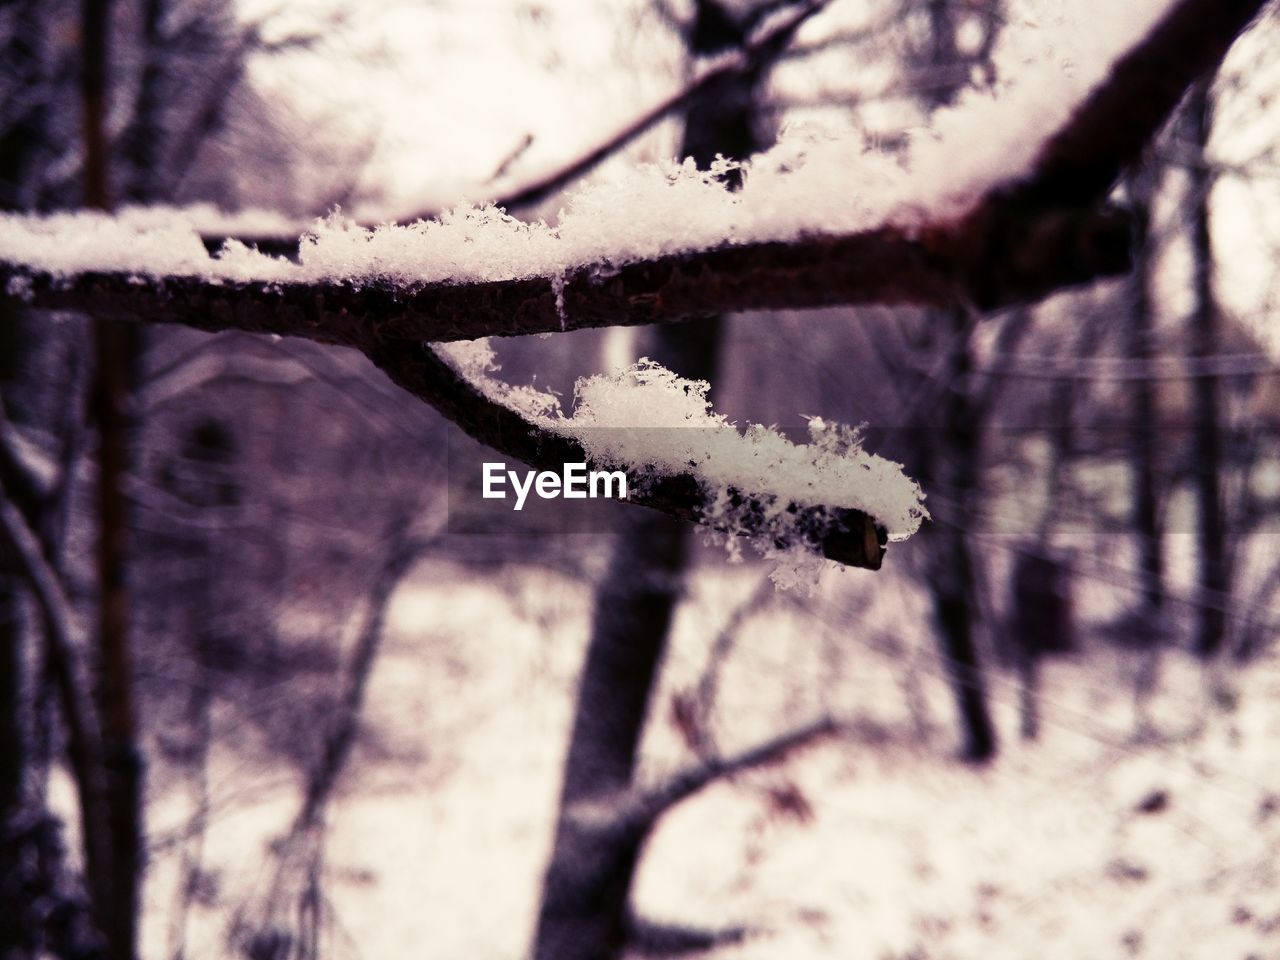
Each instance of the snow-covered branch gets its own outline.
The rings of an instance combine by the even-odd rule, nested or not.
[[[1096,86],[1064,126],[1055,132],[1041,148],[1032,174],[1014,189],[1025,201],[1046,205],[1084,205],[1099,201],[1109,192],[1119,175],[1137,159],[1196,80],[1206,75],[1222,61],[1231,45],[1266,4],[1266,0],[1182,0],[1171,5],[1144,38],[1114,64],[1105,82]]]
[[[729,78],[750,74],[788,45],[801,26],[829,5],[830,0],[789,0],[779,6],[795,6],[786,16],[778,17],[750,38],[742,50],[727,53],[697,72],[693,79],[682,88],[651,107],[575,159],[500,194],[493,204],[504,209],[520,209],[533,206],[551,197],[591,171],[606,159],[615,155],[666,118],[677,114],[691,103]],[[429,219],[438,215],[438,211],[427,211],[411,219]]]
[[[147,277],[134,268],[63,273],[20,261],[19,237],[0,247],[0,297],[36,308],[84,311],[102,317],[179,324],[209,331],[233,329],[346,344],[364,350],[371,341],[446,341],[677,321],[731,311],[808,308],[869,303],[935,305],[961,302],[988,308],[1039,298],[1059,288],[1127,271],[1131,227],[1119,211],[1077,215],[1063,211],[1022,219],[1002,218],[984,208],[959,228],[942,226],[918,236],[902,228],[886,227],[844,236],[822,236],[792,241],[764,241],[661,256],[620,265],[592,264],[545,276],[463,282],[444,279],[424,283],[385,277],[295,280],[266,276],[248,279],[175,275]]]
[[[1112,185],[1154,135],[1192,82],[1221,58],[1264,0],[1181,0],[1162,6],[1125,6],[1098,62],[1042,90],[1033,79],[995,100],[976,93],[936,118],[934,136],[914,144],[906,168],[855,143],[794,135],[744,168],[742,189],[730,193],[721,181],[732,163],[701,172],[690,163],[642,168],[573,193],[556,226],[518,221],[493,207],[454,210],[435,221],[369,230],[334,217],[303,237],[296,262],[264,255],[234,242],[210,258],[197,225],[163,211],[0,218],[0,298],[38,308],[78,310],[98,316],[292,336],[354,347],[367,355],[399,385],[431,404],[478,440],[530,465],[550,468],[595,457],[580,437],[484,388],[423,344],[604,326],[667,322],[737,311],[874,303],[994,307],[1037,299],[1063,287],[1128,270],[1133,228],[1126,213],[1105,204]],[[752,474],[746,483],[670,465],[651,473],[632,500],[783,548],[802,545],[847,564],[878,568],[891,525],[860,501],[815,499]]]
[[[874,518],[862,510],[783,500],[774,491],[713,487],[690,470],[651,471],[629,494],[629,502],[654,508],[683,520],[702,523],[730,534],[764,538],[778,549],[801,546],[846,565],[878,569],[882,561],[888,532]],[[532,466],[557,470],[566,463],[598,461],[580,440],[567,431],[558,431],[484,392],[473,377],[461,372],[426,345],[385,343],[372,346],[368,355],[396,384],[432,405],[477,441]],[[785,525],[775,523],[780,514],[785,517]]]
[[[684,166],[652,167],[575,194],[557,226],[519,223],[491,207],[451,212],[432,222],[368,231],[339,221],[321,225],[301,243],[300,264],[265,256],[233,242],[215,259],[204,250],[198,223],[125,213],[121,217],[5,218],[0,222],[0,272],[4,297],[39,307],[86,310],[101,316],[138,316],[210,329],[237,328],[363,346],[367,340],[444,340],[548,332],[594,326],[664,322],[735,310],[797,308],[866,303],[964,303],[986,308],[1037,299],[1062,287],[1127,270],[1131,228],[1120,211],[1098,206],[1127,165],[1134,161],[1193,81],[1222,57],[1263,0],[1184,0],[1171,6],[1045,140],[1032,96],[963,105],[944,118],[938,138],[914,145],[907,171],[854,145],[793,139],[752,162],[742,191],[730,195],[715,177]],[[980,151],[954,132],[986,125]]]

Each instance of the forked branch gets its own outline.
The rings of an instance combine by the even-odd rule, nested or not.
[[[590,460],[576,441],[537,426],[516,411],[492,400],[422,345],[426,342],[550,332],[591,327],[669,322],[736,311],[862,304],[962,305],[983,310],[1038,299],[1067,286],[1127,271],[1135,232],[1127,214],[1105,203],[1111,187],[1153,137],[1193,82],[1219,62],[1265,0],[1181,0],[1122,58],[1061,129],[1047,139],[1031,169],[977,199],[965,217],[908,230],[891,224],[853,234],[722,246],[608,267],[590,263],[557,274],[501,281],[409,283],[375,279],[240,283],[192,277],[141,277],[125,272],[52,276],[36,263],[0,262],[0,297],[33,307],[76,310],[99,316],[293,336],[358,348],[408,392],[431,404],[481,442],[536,467]],[[826,556],[854,565],[878,568],[885,540],[872,519],[859,511],[787,503],[797,537]],[[653,477],[634,500],[691,520],[709,521],[707,495],[691,474]],[[736,518],[762,518],[777,503],[758,491],[733,491]]]

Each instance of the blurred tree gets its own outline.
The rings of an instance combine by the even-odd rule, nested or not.
[[[923,584],[930,597],[941,657],[951,685],[961,732],[961,757],[977,763],[994,757],[998,745],[989,707],[978,635],[980,625],[976,563],[969,535],[979,513],[983,412],[975,400],[974,345],[977,315],[962,305],[926,312],[912,324],[916,334],[910,356],[899,359],[898,391],[907,399],[912,419],[907,425],[911,442],[904,455],[909,469],[929,492],[932,521],[922,532]],[[932,79],[917,92],[929,112],[951,105],[974,77],[986,75],[1001,16],[996,0],[977,5],[946,0],[928,0],[915,8],[918,38],[911,56]],[[975,18],[982,40],[967,50],[962,50],[956,37],[965,18]],[[1013,313],[1000,320],[1016,338],[1025,330],[1027,316]]]
[[[57,678],[69,756],[79,795],[85,885],[112,958],[134,957],[143,859],[142,748],[138,740],[135,673],[129,648],[134,609],[129,593],[132,530],[126,486],[137,415],[134,386],[143,337],[137,325],[101,320],[95,324],[96,371],[92,391],[78,382],[88,364],[78,361],[83,333],[77,318],[66,319],[52,335],[22,307],[5,303],[3,310],[5,430],[18,449],[34,450],[48,463],[8,456],[4,491],[15,507],[4,556],[21,555],[22,562],[0,562],[0,605],[14,615],[2,617],[5,656],[13,665],[0,696],[8,732],[24,743],[35,743],[32,728],[43,690],[42,664]],[[0,164],[0,196],[10,210],[70,206],[110,209],[113,179],[121,178],[127,198],[138,201],[162,200],[163,143],[168,135],[165,108],[190,91],[165,82],[165,64],[175,56],[176,43],[163,27],[175,10],[163,0],[145,0],[139,20],[118,17],[108,0],[86,0],[81,3],[6,4],[0,13],[8,53],[0,136],[6,144]],[[83,439],[80,418],[86,408],[97,429],[97,623],[92,656],[72,634],[77,613],[66,607],[43,617],[49,645],[44,656],[33,643],[40,629],[24,602],[34,563],[42,572],[45,593],[64,604],[72,582],[88,573],[63,556]],[[7,752],[5,808],[19,822],[56,837],[57,819],[43,811],[42,772],[22,750]],[[51,916],[27,929],[31,949],[84,950],[54,930]],[[53,857],[60,848],[55,841],[40,841],[40,883],[67,885],[67,877]],[[226,3],[215,3],[187,18],[186,29],[217,21],[209,33],[230,27]],[[107,119],[112,106],[130,95],[128,128],[113,150]],[[80,672],[72,661],[84,657],[92,662],[95,693],[66,679]],[[135,85],[123,67],[135,49],[144,65]],[[117,22],[140,24],[140,37],[112,29]],[[82,409],[67,408],[68,398],[77,398]],[[74,897],[74,882],[58,895]]]
[[[575,817],[583,804],[609,802],[632,787],[639,746],[689,562],[690,528],[673,517],[632,510],[623,516],[609,565],[595,597],[592,627],[565,765],[555,844],[547,870],[533,951],[537,960],[593,960],[621,955],[639,929],[628,921],[630,888],[648,832],[619,832],[595,836],[588,851]],[[688,105],[680,154],[707,170],[717,158],[744,159],[764,148],[757,105],[759,87],[794,31],[787,31],[746,70],[726,75],[694,97]],[[713,317],[654,328],[641,353],[686,378],[715,383],[724,319]],[[693,59],[746,50],[755,17],[732,9],[718,0],[696,0],[692,21],[685,28],[688,51]],[[730,190],[739,182],[736,170],[724,177]]]
[[[1225,639],[1231,580],[1221,484],[1224,473],[1223,412],[1218,378],[1214,376],[1195,377],[1193,414],[1194,442],[1193,467],[1195,478],[1197,521],[1197,615],[1193,645],[1200,657],[1212,658],[1221,648]],[[1189,356],[1202,362],[1221,353],[1220,317],[1214,289],[1214,255],[1212,247],[1210,206],[1214,176],[1206,160],[1213,119],[1211,78],[1195,84],[1184,110],[1194,162],[1190,165],[1191,225],[1194,302]]]

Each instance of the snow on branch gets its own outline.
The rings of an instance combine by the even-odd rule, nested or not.
[[[265,255],[232,240],[210,257],[198,228],[209,217],[172,211],[126,211],[115,218],[92,214],[0,218],[0,295],[39,307],[90,310],[101,316],[138,315],[210,329],[239,328],[363,346],[364,339],[446,340],[669,321],[728,311],[868,303],[915,304],[967,303],[984,309],[1040,298],[1061,287],[1127,271],[1132,228],[1122,212],[1099,205],[1116,179],[1157,131],[1190,83],[1219,60],[1263,0],[1183,0],[1172,4],[1116,4],[1115,30],[1094,32],[1092,56],[1068,75],[1052,60],[997,95],[972,90],[914,141],[905,165],[868,151],[864,143],[796,131],[746,166],[743,189],[730,193],[719,179],[730,164],[707,173],[688,163],[643,166],[573,192],[555,226],[517,221],[494,206],[458,208],[434,220],[369,230],[334,216],[302,238],[297,262]],[[1132,49],[1100,49],[1139,36]],[[1046,140],[1043,130],[1057,118],[1062,122]]]
[[[538,204],[564,189],[637,139],[667,117],[674,115],[718,85],[732,77],[750,75],[788,46],[799,28],[830,4],[831,0],[787,0],[779,5],[785,12],[754,33],[742,49],[727,52],[696,71],[691,81],[623,126],[603,141],[577,158],[502,194],[493,204],[502,209],[522,209]],[[432,210],[407,219],[430,219],[437,215]]]
[[[448,363],[425,343],[676,320],[735,311],[873,303],[993,307],[1040,298],[1061,287],[1127,271],[1133,236],[1129,217],[1104,202],[1111,186],[1154,135],[1190,84],[1221,58],[1264,0],[1188,0],[1149,4],[1088,0],[1108,26],[1087,36],[1088,57],[1066,72],[1056,58],[1036,60],[1019,83],[996,96],[975,90],[936,116],[904,165],[866,150],[865,144],[797,131],[744,167],[741,190],[725,190],[726,161],[705,172],[688,163],[644,166],[574,192],[555,225],[520,222],[494,207],[458,208],[435,220],[368,230],[334,215],[301,239],[297,262],[263,254],[233,240],[211,258],[192,215],[135,209],[113,217],[93,213],[0,217],[0,300],[119,318],[304,337],[358,348],[410,393],[430,403],[480,441],[535,467],[625,459],[591,447],[588,436],[486,378],[487,371]],[[744,470],[739,465],[631,460],[648,471],[635,501],[782,549],[800,545],[847,564],[877,568],[887,539],[908,535],[922,512],[914,485],[900,477],[893,496],[832,494],[832,487],[808,489]],[[784,455],[816,459],[822,449]]]
[[[78,310],[104,317],[180,324],[210,331],[232,329],[363,346],[368,340],[445,341],[668,322],[741,310],[805,308],[872,303],[934,305],[962,302],[990,307],[1042,297],[1057,288],[1127,271],[1131,227],[1123,213],[1108,210],[1098,214],[1055,213],[1022,221],[974,222],[972,230],[935,229],[918,236],[901,227],[878,228],[842,236],[813,236],[784,241],[757,241],[617,262],[610,260],[538,273],[533,264],[502,279],[440,277],[419,280],[392,263],[392,257],[416,246],[432,247],[431,225],[364,231],[330,220],[305,242],[301,266],[234,247],[220,258],[174,262],[173,252],[200,244],[195,233],[135,233],[92,213],[79,215],[48,241],[60,250],[56,258],[32,256],[40,248],[21,217],[0,218],[0,298],[39,308]],[[528,229],[493,210],[465,214],[468,227],[462,249],[481,271],[502,263],[502,237],[517,238]],[[94,255],[63,267],[59,262],[76,246],[77,233],[104,226],[111,256]],[[168,270],[148,271],[158,263],[135,255],[144,246],[167,250]],[[345,271],[334,236],[355,234]],[[135,253],[127,262],[111,262],[117,250]],[[327,260],[320,268],[308,256],[310,249]]]
[[[371,349],[370,358],[398,385],[432,405],[477,441],[534,467],[559,470],[565,463],[584,462],[600,467],[628,466],[636,483],[627,496],[630,503],[647,506],[728,535],[752,538],[769,551],[804,550],[850,566],[879,569],[890,532],[900,537],[914,532],[922,512],[918,487],[891,464],[866,457],[852,462],[852,468],[869,472],[870,479],[835,494],[831,487],[849,478],[830,462],[839,458],[816,449],[806,465],[818,469],[828,486],[817,491],[782,480],[765,481],[757,474],[734,473],[732,465],[751,460],[754,437],[742,438],[740,449],[710,466],[706,462],[680,463],[637,440],[637,431],[626,430],[627,450],[610,447],[599,439],[620,424],[588,415],[579,422],[561,418],[550,408],[555,398],[509,387],[486,377],[487,356],[444,358],[426,344],[382,344]],[[732,426],[710,419],[699,425],[738,434]],[[802,452],[792,460],[792,481],[804,461]],[[866,508],[838,505],[863,496]],[[891,517],[892,531],[869,510]]]
[[[1039,150],[1033,173],[1015,188],[1027,200],[1047,204],[1087,205],[1105,197],[1124,168],[1136,161],[1195,81],[1210,73],[1222,60],[1231,46],[1266,4],[1266,0],[1182,0],[1169,6],[1142,40],[1114,63],[1105,82],[1095,85],[1068,122],[1056,130]],[[1141,16],[1143,4],[1134,4],[1133,16]],[[1156,3],[1148,6],[1156,10],[1163,5]],[[1098,33],[1095,25],[1090,40]]]

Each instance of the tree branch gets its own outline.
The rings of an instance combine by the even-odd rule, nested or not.
[[[578,441],[535,425],[516,411],[488,397],[423,344],[377,344],[365,352],[399,386],[430,404],[477,441],[533,467],[560,470],[565,463],[592,462]],[[629,491],[628,502],[656,509],[686,521],[698,522],[742,536],[767,535],[775,496],[752,491],[728,490],[734,517],[733,527],[713,519],[709,509],[717,492],[704,490],[695,475],[685,473],[646,476]],[[872,517],[858,510],[792,503],[787,505],[793,540],[774,538],[775,547],[804,546],[828,558],[851,566],[880,569],[887,537]]]
[[[421,343],[671,321],[738,311],[864,304],[964,305],[985,309],[1036,299],[1065,286],[1127,271],[1134,230],[1126,213],[1101,204],[1114,181],[1156,132],[1190,84],[1221,58],[1264,0],[1182,0],[1125,56],[1065,125],[1045,143],[1030,173],[989,192],[961,219],[912,230],[889,225],[852,235],[807,237],[793,242],[758,242],[665,256],[619,266],[584,265],[559,275],[502,281],[398,285],[387,280],[254,284],[181,277],[141,279],[125,272],[55,277],[22,263],[0,263],[0,298],[39,308],[80,310],[100,317],[142,318],[212,330],[238,329],[344,344],[363,351],[399,385],[431,404],[481,442],[536,467],[590,460],[577,442],[534,425],[517,412],[485,396]],[[875,569],[881,563],[884,538],[870,517],[857,511],[791,503],[797,537],[829,558]],[[707,494],[690,473],[655,477],[634,500],[688,520],[707,520]],[[744,533],[763,534],[771,497],[750,491],[730,491]],[[796,16],[823,5],[812,0]]]
[[[580,802],[571,806],[566,815],[579,821],[593,834],[622,834],[643,836],[662,815],[679,803],[718,780],[783,759],[792,752],[839,731],[839,727],[833,719],[824,717],[730,756],[710,758],[672,775],[656,785],[645,788],[634,787],[617,796]]]
[[[111,852],[101,733],[94,710],[92,688],[80,662],[74,615],[57,574],[48,560],[40,542],[17,507],[0,486],[0,541],[7,542],[30,586],[42,615],[45,636],[67,727],[68,751],[78,793],[85,850],[91,861],[89,868],[92,874],[101,871],[111,860]]]
[[[92,702],[91,687],[79,664],[74,616],[56,573],[47,561],[38,538],[28,525],[16,506],[0,491],[0,532],[13,550],[24,574],[32,589],[46,627],[47,640],[51,648],[71,732],[74,739],[90,745],[96,742],[96,721],[88,709]]]
[[[742,942],[754,931],[747,926],[739,925],[722,928],[709,928],[653,921],[633,914],[629,918],[627,926],[627,944],[629,949],[649,958],[667,958],[702,955],[718,947]]]
[[[785,46],[804,23],[827,6],[831,0],[805,0],[790,14],[750,41],[742,50],[724,58],[695,78],[692,83],[657,104],[580,157],[547,175],[514,190],[495,201],[495,205],[507,209],[516,209],[535,205],[561,190],[652,128],[665,118],[683,109],[709,90],[729,78],[747,74],[775,55],[781,46]],[[426,211],[408,219],[429,219],[437,215],[439,211]]]
[[[1266,0],[1183,0],[1173,6],[1144,39],[1115,63],[1107,80],[1092,91],[1065,127],[1055,133],[1043,146],[1032,174],[1010,192],[1042,206],[1066,204],[1084,206],[1103,200],[1122,172],[1138,158],[1194,83],[1219,65],[1236,38],[1244,31],[1265,4]]]
[[[750,73],[785,46],[804,23],[827,6],[831,0],[783,0],[777,7],[795,5],[796,9],[789,15],[781,18],[751,39],[742,49],[726,55],[701,71],[683,88],[669,95],[577,157],[519,186],[509,187],[491,203],[507,211],[531,207],[551,197],[636,140],[666,118],[681,110],[727,79]],[[296,257],[299,238],[274,235],[254,235],[235,238],[266,253]],[[521,145],[499,163],[490,183],[501,179],[534,137],[527,134]],[[437,209],[423,209],[394,219],[400,222],[429,220],[441,215]],[[229,237],[219,234],[208,234],[202,238],[209,252],[219,250]]]
[[[391,600],[405,575],[431,542],[414,536],[402,529],[394,537],[367,597],[363,624],[343,678],[342,690],[323,741],[319,762],[309,771],[302,804],[291,829],[291,836],[300,835],[318,823],[348,762],[360,723],[368,682],[384,632],[385,623]]]
[[[583,265],[562,276],[479,282],[440,282],[407,286],[386,280],[248,283],[184,277],[144,278],[125,272],[86,272],[64,279],[19,263],[0,262],[0,298],[39,309],[75,310],[103,317],[185,325],[207,331],[238,330],[346,344],[366,351],[370,343],[460,340],[676,321],[744,310],[795,309],[864,304],[929,305],[972,303],[987,309],[1038,298],[1063,287],[1126,272],[1132,231],[1126,214],[1113,208],[1094,214],[1059,209],[1020,218],[1009,216],[1005,198],[996,198],[1004,215],[974,216],[957,227],[940,226],[917,237],[892,226],[846,236],[819,236],[792,242],[766,241],[671,255],[602,270],[596,265]],[[993,258],[978,258],[974,249],[991,251]]]
[[[1219,60],[1262,5],[1264,0],[1181,0],[1113,69],[1060,131],[1046,141],[1030,174],[989,192],[960,222],[942,222],[914,232],[891,226],[845,236],[812,237],[794,242],[761,242],[667,256],[624,266],[605,277],[595,264],[578,267],[564,276],[492,282],[432,283],[404,291],[385,281],[363,281],[359,290],[343,282],[258,285],[176,278],[144,280],[127,273],[86,273],[58,280],[22,263],[0,264],[4,298],[43,308],[83,310],[101,316],[149,315],[149,319],[211,329],[234,329],[299,336],[360,347],[368,339],[444,340],[546,332],[606,325],[664,322],[737,310],[798,308],[869,303],[935,305],[963,302],[989,309],[1040,298],[1062,287],[1127,271],[1131,228],[1125,215],[1112,208],[1092,209],[1158,130],[1191,83]],[[557,310],[557,289],[563,292],[563,310]]]
[[[8,486],[20,501],[43,502],[53,493],[59,482],[58,466],[54,459],[37,444],[26,437],[12,421],[8,418],[2,398],[0,398],[0,486]]]
[[[1094,90],[1064,128],[1045,143],[1033,173],[1013,186],[1008,199],[1030,207],[1085,206],[1100,201],[1158,131],[1193,82],[1220,62],[1230,45],[1263,7],[1266,0],[1183,0],[1175,5],[1148,35],[1114,65],[1109,78]],[[788,43],[803,23],[826,6],[829,0],[810,0],[752,40],[743,51],[718,63],[681,91],[664,100],[578,159],[498,199],[494,204],[505,209],[530,206],[547,198],[727,77],[745,74]],[[289,253],[297,250],[296,239],[264,236],[239,238],[269,253]],[[879,32],[901,17],[905,8],[897,9],[883,21],[842,39],[857,39]],[[404,220],[432,219],[439,211],[423,211]],[[226,237],[205,238],[211,250],[219,248]],[[793,51],[800,56],[810,48]]]
[[[911,4],[901,3],[894,6],[889,12],[870,24],[854,28],[840,29],[821,39],[802,44],[794,45],[785,55],[787,59],[794,60],[812,56],[837,48],[851,48],[882,37],[892,28],[900,24],[912,10]]]
[[[714,782],[748,770],[784,759],[790,753],[838,731],[838,726],[831,718],[825,717],[729,756],[710,758],[672,776],[661,784],[644,791],[634,802],[629,815],[643,819],[647,823],[653,823],[666,811]]]

